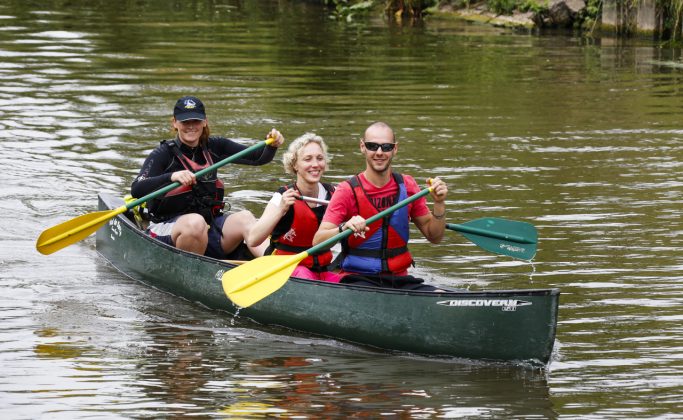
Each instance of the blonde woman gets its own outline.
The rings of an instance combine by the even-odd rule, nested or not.
[[[331,184],[321,182],[321,178],[328,166],[327,146],[321,137],[313,133],[306,133],[292,142],[283,157],[283,162],[286,173],[296,176],[295,182],[278,189],[266,207],[260,219],[253,225],[246,243],[251,246],[262,243],[270,234],[270,244],[265,254],[285,255],[298,253],[312,247],[312,241],[327,207],[322,201],[329,201],[334,191]],[[328,251],[308,257],[302,261],[291,276],[331,282],[338,282],[339,278],[336,274],[329,271],[329,265],[332,261],[332,253]],[[306,200],[301,197],[312,198],[315,200]]]

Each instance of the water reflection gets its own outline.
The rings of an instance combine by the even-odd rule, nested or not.
[[[291,416],[306,415],[312,408],[322,417],[340,415],[359,417],[376,415],[380,413],[410,417],[423,415],[459,416],[477,413],[485,416],[514,415],[521,406],[530,415],[553,417],[553,412],[548,397],[548,390],[544,375],[539,372],[479,366],[456,366],[423,360],[418,367],[413,361],[383,357],[381,362],[369,366],[363,358],[344,357],[344,366],[337,366],[338,358],[334,351],[327,351],[327,355],[306,358],[298,356],[268,358],[254,361],[256,374],[249,376],[253,390],[248,399],[241,399],[223,411],[228,413],[259,414],[278,412]],[[510,404],[510,392],[515,393],[515,403]],[[270,402],[267,407],[257,404],[265,399]],[[492,395],[507,395],[503,400]],[[491,396],[482,398],[482,393]],[[398,400],[402,401],[400,405],[394,403]],[[466,403],[457,404],[458,399]],[[470,405],[476,399],[477,405]]]
[[[680,196],[683,140],[680,118],[681,51],[640,40],[582,39],[556,35],[526,36],[498,28],[431,19],[420,25],[390,25],[378,17],[348,25],[329,20],[322,8],[303,2],[74,2],[67,6],[9,0],[0,4],[0,153],[3,171],[0,207],[0,283],[0,342],[2,413],[12,417],[119,415],[128,417],[176,415],[314,416],[320,413],[359,415],[518,417],[667,417],[678,413],[683,333],[680,328],[683,233]],[[401,147],[395,166],[422,181],[437,174],[449,182],[448,221],[458,223],[489,215],[534,223],[540,234],[539,250],[533,265],[486,253],[452,231],[438,247],[417,239],[411,247],[418,259],[417,273],[445,285],[474,289],[493,288],[561,287],[562,292],[557,346],[547,375],[525,368],[418,359],[367,351],[351,346],[270,329],[263,330],[132,282],[116,273],[96,255],[91,237],[47,258],[36,254],[33,242],[43,228],[95,209],[97,191],[125,192],[145,156],[159,140],[169,138],[170,107],[178,96],[194,92],[208,104],[212,130],[248,143],[275,125],[290,139],[311,130],[326,138],[333,158],[329,178],[337,182],[362,169],[357,140],[369,122],[381,118],[395,126]],[[288,181],[277,163],[258,168],[233,167],[223,171],[233,209],[248,208],[259,215],[274,186]]]
[[[546,372],[523,367],[438,361],[400,357],[362,350],[330,340],[275,335],[270,332],[261,331],[249,322],[235,325],[226,314],[204,310],[183,302],[163,307],[175,297],[146,289],[144,295],[139,297],[135,317],[147,318],[135,341],[125,337],[126,347],[105,344],[113,337],[99,336],[96,345],[107,346],[107,358],[132,365],[123,381],[137,391],[128,397],[137,401],[143,392],[147,409],[153,409],[156,415],[171,415],[183,413],[218,413],[244,416],[278,413],[289,416],[315,414],[362,416],[384,411],[404,415],[416,415],[422,413],[455,413],[476,409],[486,413],[511,414],[520,410],[546,416],[552,414]],[[466,401],[477,396],[481,408],[453,405],[453,401],[461,398]],[[508,401],[511,392],[517,393],[512,405]],[[492,397],[482,401],[482,392]],[[193,320],[197,315],[214,315]],[[396,405],[397,400],[403,401],[399,409]]]

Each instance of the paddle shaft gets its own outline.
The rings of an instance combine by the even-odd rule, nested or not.
[[[245,155],[274,142],[275,138],[268,138],[267,140],[257,143],[208,167],[198,171],[194,174],[197,178],[203,175],[219,168],[231,162],[236,160]],[[133,201],[126,204],[126,209],[130,209],[139,205],[153,198],[157,197],[182,185],[181,183],[177,181],[169,185]]]
[[[245,281],[238,287],[230,289],[228,295],[239,292],[251,287],[264,279],[267,279],[288,268],[294,266],[307,257],[327,249],[336,243],[336,242],[349,236],[353,233],[352,229],[348,228],[334,236],[307,250],[294,255],[280,256],[281,260],[275,264],[271,265],[268,269],[261,271],[256,275]],[[372,216],[366,220],[366,225],[373,223],[416,200],[428,194],[432,188],[426,188],[377,214]],[[252,264],[260,259],[250,261]],[[249,265],[245,264],[243,267]]]
[[[537,242],[518,235],[503,233],[498,231],[490,230],[467,226],[459,224],[447,223],[446,228],[457,232],[474,234],[491,238],[498,239],[525,244],[533,244]],[[324,205],[328,205],[330,201],[304,196],[300,196],[298,199]]]
[[[468,233],[478,235],[519,243],[533,244],[534,242],[523,237],[516,235],[506,234],[494,231],[471,227],[458,224],[447,223],[446,227],[451,230],[464,233]]]
[[[96,230],[110,219],[153,198],[154,198],[182,185],[179,181],[171,184],[113,210],[91,213],[80,216],[43,231],[37,241],[36,247],[38,251],[44,254],[49,254],[86,237]],[[205,174],[229,163],[251,152],[274,142],[275,138],[268,138],[208,167],[196,172],[194,176],[201,176]]]
[[[328,205],[330,201],[321,199],[305,196],[299,196],[301,197],[297,197],[297,199],[323,205]]]
[[[414,201],[430,193],[431,187],[422,190],[415,194],[386,209],[379,213],[372,216],[366,220],[366,226],[377,221]],[[347,229],[311,248],[305,252],[309,255],[313,255],[330,247],[336,242],[349,236],[353,233],[353,229],[347,228]]]

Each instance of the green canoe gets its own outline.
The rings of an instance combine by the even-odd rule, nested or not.
[[[402,291],[336,284],[292,278],[281,289],[256,304],[239,310],[239,316],[261,324],[282,326],[293,330],[387,350],[432,356],[504,361],[519,361],[543,366],[549,362],[555,340],[559,295],[559,289],[426,292]],[[145,235],[125,213],[115,217],[96,232],[97,251],[117,269],[129,277],[214,309],[234,314],[238,309],[225,295],[221,283],[222,273],[236,266],[230,263],[178,250]],[[107,194],[99,194],[99,210],[119,208],[123,203],[121,199]]]

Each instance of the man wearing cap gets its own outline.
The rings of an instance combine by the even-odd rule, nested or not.
[[[177,248],[203,255],[223,259],[237,258],[242,244],[255,220],[253,214],[247,210],[223,215],[223,185],[215,170],[197,179],[194,173],[243,150],[247,147],[224,137],[211,136],[204,106],[201,100],[193,96],[183,96],[176,103],[171,124],[177,137],[172,140],[164,140],[146,159],[138,175],[131,185],[131,195],[135,198],[142,197],[176,181],[182,185],[163,196],[150,200],[148,206],[151,222],[147,231],[149,235]],[[240,158],[232,163],[250,165],[264,165],[272,160],[278,147],[285,141],[279,130],[273,129],[266,135],[275,139],[273,143]],[[248,248],[253,256],[262,256],[267,243]]]

